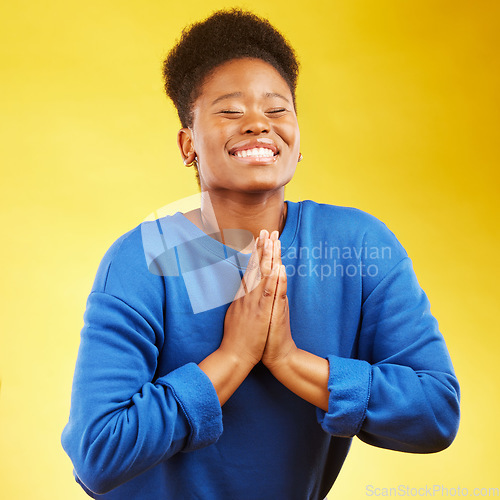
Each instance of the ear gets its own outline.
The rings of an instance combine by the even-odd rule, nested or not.
[[[184,164],[189,164],[193,162],[196,157],[196,153],[194,149],[193,134],[191,128],[183,128],[178,132],[177,139],[177,143],[179,147]]]

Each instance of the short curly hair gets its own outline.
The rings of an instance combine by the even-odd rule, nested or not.
[[[202,85],[206,78],[216,67],[230,60],[248,57],[261,59],[274,67],[288,84],[295,104],[295,92],[298,78],[299,64],[293,49],[281,33],[272,26],[269,21],[250,12],[237,9],[217,11],[205,20],[184,28],[180,39],[169,53],[163,64],[163,72],[166,94],[172,99],[183,127],[191,127],[193,119],[192,108],[195,101],[200,94]]]

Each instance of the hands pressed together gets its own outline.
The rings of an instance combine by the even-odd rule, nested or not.
[[[261,361],[272,371],[277,369],[296,348],[290,329],[286,271],[281,259],[281,243],[278,237],[278,232],[274,231],[269,235],[268,231],[262,230],[259,237],[255,241],[251,257],[240,287],[234,301],[227,310],[224,326],[224,335],[220,349],[230,352],[243,363],[253,366]]]
[[[287,279],[284,265],[281,260],[281,247],[277,230],[270,234],[263,229],[255,242],[247,269],[235,298],[226,312],[223,338],[219,348],[201,362],[199,366],[210,379],[217,393],[221,406],[229,399],[257,363],[261,361],[277,379],[293,392],[303,399],[325,410],[328,410],[329,392],[327,388],[329,373],[329,365],[326,359],[297,348],[291,334],[287,293]]]

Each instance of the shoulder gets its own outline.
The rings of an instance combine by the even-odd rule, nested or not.
[[[194,225],[188,222],[181,214],[177,214],[143,222],[121,236],[109,247],[100,264],[94,283],[92,291],[102,292],[121,297],[138,293],[144,293],[148,290],[155,293],[164,286],[163,277],[178,277],[178,271],[175,248],[197,238],[193,231]]]
[[[394,233],[388,228],[386,224],[374,216],[362,210],[356,208],[318,203],[308,200],[300,202],[300,226],[321,236],[327,235],[346,244],[359,245],[375,244],[380,245],[387,245],[399,250],[406,256],[406,253]]]
[[[305,200],[298,203],[301,208],[302,217],[307,219],[318,218],[317,222],[321,222],[334,223],[338,225],[345,225],[352,228],[352,224],[367,226],[385,226],[381,221],[374,216],[364,211],[357,208],[315,202],[311,200]]]
[[[414,279],[407,253],[395,235],[384,223],[374,216],[357,208],[320,204],[309,201],[301,202],[300,245],[320,248],[322,255],[326,255],[333,260],[331,266],[340,269],[339,274],[348,278],[356,277],[362,279],[362,290],[364,299],[377,287],[379,283],[396,270],[403,261],[407,261],[407,265],[404,269],[408,279]],[[352,274],[352,269],[356,269],[356,273]]]
[[[146,262],[144,247],[141,232],[141,224],[130,230],[115,240],[106,252],[100,263],[93,286],[92,291],[116,294],[116,289],[120,289],[127,285],[136,285],[142,281],[150,279],[149,272]]]

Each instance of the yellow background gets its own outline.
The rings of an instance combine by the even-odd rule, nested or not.
[[[382,487],[441,485],[447,488],[499,487],[499,388],[498,253],[499,244],[498,213],[499,26],[500,3],[493,0],[457,1],[416,0],[256,1],[240,4],[270,19],[291,40],[303,64],[298,94],[303,160],[286,194],[290,200],[307,199],[362,208],[383,220],[395,232],[408,251],[445,336],[462,388],[462,424],[456,441],[443,453],[419,456],[375,449],[357,440],[329,498],[366,499],[366,486]],[[71,382],[85,303],[100,259],[111,243],[157,208],[197,191],[193,173],[183,166],[176,146],[177,116],[162,91],[161,61],[185,25],[231,3],[216,1],[107,0],[2,2],[0,21],[1,256],[0,435],[0,497],[7,499],[87,499],[73,480],[71,464],[58,442],[68,416]]]

